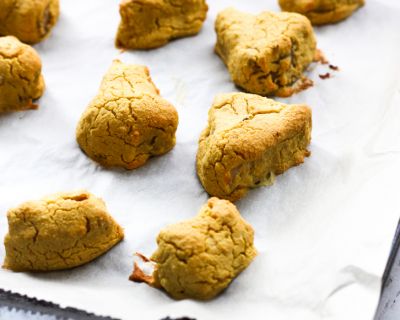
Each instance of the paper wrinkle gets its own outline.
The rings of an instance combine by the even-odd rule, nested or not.
[[[210,11],[200,35],[174,41],[159,49],[147,51],[120,51],[113,46],[119,20],[118,1],[98,0],[61,0],[61,16],[50,37],[35,47],[43,59],[43,71],[47,87],[38,110],[0,115],[0,238],[7,233],[6,211],[27,200],[36,199],[55,192],[85,189],[104,199],[111,214],[125,230],[125,240],[96,261],[72,270],[51,273],[29,274],[0,270],[0,287],[58,303],[123,319],[131,319],[139,313],[143,319],[186,316],[204,320],[228,317],[233,320],[245,318],[284,320],[356,320],[372,319],[380,295],[380,280],[384,270],[399,216],[398,185],[400,178],[400,80],[398,76],[400,69],[400,4],[394,0],[368,0],[366,6],[342,23],[315,28],[319,48],[340,71],[335,72],[322,65],[312,65],[307,74],[314,82],[314,87],[286,99],[276,99],[286,103],[307,103],[313,110],[312,154],[303,164],[277,177],[274,185],[253,190],[236,204],[243,216],[255,228],[255,243],[260,255],[217,299],[205,303],[190,300],[174,301],[161,291],[127,280],[132,270],[135,251],[150,257],[156,248],[156,236],[164,226],[194,217],[208,198],[196,176],[195,163],[199,135],[206,125],[208,111],[216,94],[239,91],[230,80],[228,70],[214,52],[215,39],[214,22],[218,11],[233,5],[238,9],[255,13],[268,9],[278,11],[277,0],[209,1]],[[147,65],[162,96],[175,106],[179,114],[176,147],[166,155],[152,159],[143,167],[133,171],[101,168],[81,152],[75,140],[75,127],[83,111],[97,92],[101,79],[115,57],[125,62]],[[332,79],[320,80],[319,74],[332,73]],[[4,247],[0,245],[0,261],[4,259]]]
[[[325,301],[329,299],[335,295],[338,294],[349,286],[355,284],[359,284],[370,289],[375,287],[380,281],[380,277],[369,273],[362,269],[356,266],[352,265],[348,265],[339,271],[348,279],[342,281],[338,283],[337,287],[333,289],[331,293],[329,293],[325,300]]]

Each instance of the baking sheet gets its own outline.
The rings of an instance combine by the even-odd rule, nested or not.
[[[207,197],[196,177],[194,165],[199,134],[206,124],[208,110],[216,93],[236,91],[222,62],[213,52],[215,40],[213,25],[217,12],[230,5],[246,11],[279,10],[275,0],[209,1],[210,11],[202,31],[198,36],[174,41],[158,50],[121,52],[112,45],[119,20],[117,0],[61,0],[61,18],[50,37],[36,47],[42,58],[47,89],[40,102],[40,110],[0,116],[0,237],[7,232],[6,211],[24,201],[56,192],[85,188],[104,199],[116,220],[125,228],[126,238],[122,243],[93,263],[68,271],[38,274],[16,273],[0,269],[0,287],[97,313],[125,319],[140,315],[141,319],[188,315],[202,320],[226,318],[235,319],[249,318],[290,319],[372,319],[379,297],[381,280],[400,212],[398,184],[400,177],[400,80],[400,5],[394,0],[367,0],[368,4],[349,19],[339,24],[316,29],[318,45],[333,64],[341,68],[331,79],[322,80],[317,76],[330,70],[325,66],[311,66],[309,75],[315,82],[314,87],[283,101],[290,103],[308,103],[313,109],[312,155],[304,164],[281,175],[273,186],[254,190],[237,204],[242,214],[255,228],[258,257],[219,298],[208,302],[174,301],[162,292],[127,280],[131,271],[134,251],[150,254],[156,249],[155,239],[162,226],[194,216]],[[163,95],[176,106],[180,117],[176,147],[167,155],[151,160],[145,167],[132,171],[102,169],[80,152],[75,140],[75,127],[81,114],[97,90],[102,77],[114,58],[149,66],[153,79]],[[0,248],[0,259],[4,259],[4,247]]]

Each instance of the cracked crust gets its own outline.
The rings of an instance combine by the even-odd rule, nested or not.
[[[301,74],[316,57],[316,41],[312,27],[308,19],[301,15],[294,13],[276,13],[267,11],[256,15],[244,13],[229,7],[218,14],[215,25],[217,40],[215,51],[225,63],[235,84],[248,92],[263,95],[273,95],[287,97],[307,87],[303,84],[310,81]]]
[[[49,196],[37,201],[28,201],[13,209],[9,210],[7,215],[9,227],[9,231],[4,240],[6,255],[3,267],[15,271],[46,271],[68,269],[87,263],[109,250],[123,238],[123,230],[108,213],[104,202],[98,198],[85,191],[78,192],[60,193]]]
[[[208,6],[204,0],[122,0],[120,7],[121,22],[118,31],[116,39],[116,46],[121,48],[140,49],[149,49],[159,47],[164,45],[173,39],[197,34],[200,30],[205,19],[208,10]]]
[[[308,17],[313,25],[321,25],[335,23],[345,19],[351,15],[359,8],[365,4],[365,0],[279,0],[279,3],[283,11],[296,12],[302,14]]]
[[[282,173],[291,167],[302,163],[310,153],[307,149],[311,139],[311,109],[304,105],[288,105],[263,97],[251,94],[239,93],[219,94],[215,99],[212,107],[209,112],[208,126],[201,134],[197,156],[197,173],[200,180],[205,189],[210,195],[235,201],[245,196],[249,189],[274,183],[274,176]]]
[[[7,36],[5,37],[0,37],[0,112],[19,111],[38,108],[32,101],[41,97],[45,88],[43,77],[41,73],[41,60],[37,52],[31,47],[22,43],[13,36]]]
[[[144,165],[150,157],[165,154],[175,146],[175,134],[178,123],[178,115],[175,108],[167,101],[159,96],[159,92],[150,77],[148,68],[144,66],[124,64],[116,59],[102,81],[98,95],[93,100],[81,117],[76,131],[77,141],[84,152],[91,158],[105,167],[117,166],[127,169],[134,169]]]
[[[59,0],[2,0],[0,3],[0,35],[11,35],[15,36],[24,43],[34,44],[39,42],[49,35],[52,28],[57,22],[59,14]]]
[[[235,206],[228,201],[212,197],[201,209],[196,217],[173,225],[168,226],[161,231],[157,238],[158,248],[151,258],[155,265],[155,269],[151,278],[140,271],[136,265],[130,280],[143,281],[155,287],[165,289],[174,299],[182,299],[189,298],[201,300],[212,299],[228,286],[234,278],[248,266],[257,254],[253,244],[254,232],[251,226],[243,219]]]

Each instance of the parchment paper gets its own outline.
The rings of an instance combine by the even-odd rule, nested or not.
[[[400,138],[400,7],[396,0],[368,0],[367,5],[349,19],[341,23],[316,29],[319,47],[341,72],[332,72],[325,66],[311,66],[309,75],[315,82],[314,87],[283,101],[290,103],[306,102],[313,108],[312,155],[305,163],[278,177],[274,186],[254,190],[237,204],[242,214],[255,228],[258,257],[219,298],[209,302],[175,301],[162,292],[127,280],[132,268],[133,253],[137,251],[150,255],[156,247],[155,239],[162,226],[194,216],[207,197],[195,174],[195,157],[199,134],[206,124],[207,112],[216,93],[236,91],[222,62],[213,52],[215,37],[213,26],[217,12],[230,5],[246,11],[279,10],[276,0],[209,1],[210,10],[203,29],[198,36],[174,41],[162,48],[150,51],[118,52],[113,43],[119,19],[117,0],[61,0],[61,19],[50,37],[35,47],[42,57],[47,88],[38,110],[0,116],[0,237],[7,232],[6,210],[28,199],[36,199],[51,193],[85,188],[104,199],[116,220],[125,228],[126,238],[121,244],[93,263],[69,271],[40,274],[16,273],[0,270],[0,287],[55,302],[125,319],[156,319],[166,316],[189,316],[201,319],[307,319],[372,319],[379,297],[380,283],[399,215]],[[153,79],[165,97],[176,106],[180,117],[176,147],[167,155],[151,160],[145,167],[132,171],[102,169],[84,155],[75,143],[75,127],[81,114],[96,93],[102,77],[114,58],[149,66]],[[318,75],[330,71],[334,77],[322,81]],[[0,259],[4,259],[4,247],[0,248]]]

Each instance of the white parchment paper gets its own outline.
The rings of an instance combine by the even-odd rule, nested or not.
[[[0,238],[7,233],[6,210],[25,201],[56,192],[85,188],[104,199],[116,220],[125,228],[126,238],[122,243],[93,263],[68,271],[39,274],[15,273],[0,269],[0,287],[87,310],[124,319],[158,319],[165,316],[190,316],[200,319],[271,319],[276,320],[353,319],[372,319],[379,297],[380,283],[399,215],[400,147],[400,7],[396,0],[367,0],[367,5],[349,19],[341,23],[316,29],[318,45],[340,72],[332,72],[325,66],[312,66],[308,75],[315,81],[315,86],[284,101],[291,103],[305,102],[313,108],[313,126],[312,155],[304,164],[281,175],[273,186],[254,190],[237,204],[242,214],[254,227],[259,255],[246,271],[242,273],[222,295],[210,302],[174,301],[162,292],[127,280],[132,268],[133,253],[137,251],[150,255],[156,248],[155,239],[162,226],[194,216],[207,197],[195,175],[195,157],[199,134],[206,124],[207,112],[216,93],[236,91],[222,62],[213,52],[215,37],[213,26],[217,12],[230,5],[246,11],[279,10],[276,0],[248,0],[244,1],[210,0],[208,18],[199,36],[174,41],[158,50],[121,52],[114,48],[114,37],[119,20],[117,0],[61,0],[61,19],[50,37],[35,47],[42,57],[47,88],[38,110],[0,116]],[[85,156],[75,143],[75,127],[81,114],[97,91],[101,79],[114,58],[149,66],[153,79],[163,95],[176,106],[180,117],[176,147],[167,155],[151,160],[145,167],[132,171],[102,169]],[[329,71],[335,76],[323,81],[317,76]],[[0,260],[4,259],[4,247],[0,248]]]

